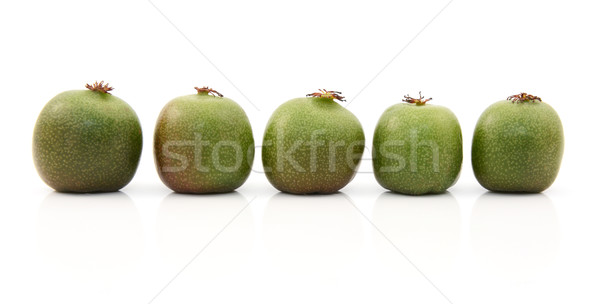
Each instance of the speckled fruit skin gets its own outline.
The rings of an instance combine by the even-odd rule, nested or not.
[[[551,186],[558,174],[562,158],[564,146],[564,138],[562,125],[559,116],[551,106],[543,102],[531,102],[513,103],[504,99],[493,104],[484,111],[477,123],[474,134],[472,146],[472,164],[475,175],[479,183],[488,190],[502,192],[541,192]]]
[[[456,183],[461,169],[462,161],[462,137],[460,125],[455,115],[446,107],[428,104],[420,105],[404,103],[394,105],[387,109],[382,115],[376,127],[373,142],[373,166],[375,177],[382,187],[395,192],[411,195],[419,195],[433,193],[441,193]],[[434,145],[437,146],[437,168],[434,164]]]
[[[117,191],[129,183],[136,172],[142,149],[142,134],[139,120],[133,109],[125,102],[117,97],[107,93],[87,90],[74,90],[61,93],[48,102],[41,112],[35,125],[33,139],[33,157],[36,168],[41,178],[51,187],[60,192],[106,192]]]
[[[364,134],[361,124],[355,116],[332,99],[319,97],[293,98],[277,108],[268,121],[263,140],[262,159],[266,175],[270,183],[280,191],[297,194],[326,193],[336,192],[348,184],[356,174],[364,148]],[[278,159],[286,151],[291,152],[291,157],[299,165],[302,170],[297,170],[292,163],[283,159]],[[311,146],[306,144],[311,141],[312,134],[317,134],[315,139],[323,144],[315,147],[311,163]],[[344,142],[333,149],[328,148],[335,142]],[[302,143],[296,149],[292,148],[297,143]]]
[[[175,192],[184,193],[217,193],[230,192],[241,186],[249,176],[254,158],[254,142],[251,126],[245,112],[236,102],[227,98],[212,96],[205,93],[176,97],[168,103],[162,110],[157,121],[154,136],[154,155],[157,171],[163,183]],[[207,143],[200,147],[201,154],[196,153],[194,144],[174,145],[168,147],[168,152],[177,154],[187,159],[187,165],[184,170],[176,172],[165,172],[166,167],[182,167],[182,161],[164,154],[163,148],[166,143],[176,141],[193,141],[197,138]],[[213,151],[214,147],[218,147],[214,155],[217,161],[213,161]],[[240,148],[236,151],[231,145],[235,144]],[[219,146],[219,142],[227,144]],[[195,155],[200,155],[198,160]]]

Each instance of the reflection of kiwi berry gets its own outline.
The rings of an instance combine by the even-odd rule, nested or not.
[[[39,175],[50,187],[62,192],[97,192],[116,191],[128,184],[135,174],[140,158],[142,146],[142,136],[140,123],[134,110],[124,101],[109,92],[113,89],[102,82],[86,86],[87,90],[76,90],[60,93],[48,102],[41,112],[35,126],[33,138],[33,159]]]

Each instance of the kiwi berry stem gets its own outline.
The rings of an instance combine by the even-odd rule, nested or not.
[[[542,101],[540,97],[525,93],[519,93],[521,94],[512,95],[506,98],[513,103],[533,102],[537,101],[542,102]]]
[[[344,99],[346,98],[341,95],[342,93],[338,91],[330,91],[323,89],[319,89],[319,92],[312,93],[305,95],[308,97],[315,97],[333,99],[339,100],[339,101],[343,102],[347,101]]]
[[[109,91],[113,90],[113,88],[109,86],[109,84],[108,83],[104,84],[104,81],[99,82],[98,84],[97,80],[94,84],[90,85],[91,84],[86,84],[85,87],[90,90],[104,93],[111,94]]]
[[[198,94],[205,95],[211,94],[213,96],[223,97],[223,95],[217,91],[213,89],[206,86],[200,88],[198,87],[194,87],[197,91]]]
[[[403,102],[412,103],[416,104],[417,106],[421,106],[426,104],[428,101],[432,100],[432,98],[425,98],[421,95],[421,91],[419,91],[419,98],[414,98],[409,96],[409,94],[405,95],[403,101],[402,99]]]

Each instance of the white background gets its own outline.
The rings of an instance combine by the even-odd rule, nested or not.
[[[210,1],[5,1],[0,4],[0,84],[2,99],[1,139],[0,268],[0,303],[391,303],[599,303],[600,209],[596,190],[598,183],[599,78],[598,7],[595,1],[486,1],[460,0],[400,1]],[[343,91],[349,101],[345,106],[358,116],[364,127],[368,149],[358,175],[339,195],[301,197],[278,194],[261,172],[260,152],[255,159],[255,171],[237,193],[206,196],[173,195],[158,179],[152,159],[152,136],[155,120],[163,105],[174,97],[194,93],[193,86],[209,85],[239,103],[249,115],[258,145],[268,118],[278,104],[321,88]],[[105,80],[115,87],[114,94],[128,102],[141,118],[145,141],[140,166],[134,180],[118,194],[68,195],[55,193],[39,179],[31,161],[31,136],[37,115],[47,101],[64,90],[78,89],[95,80]],[[488,193],[475,181],[470,164],[470,142],[477,117],[491,103],[522,91],[537,95],[556,109],[563,121],[566,143],[562,169],[553,187],[539,195],[500,195]],[[465,152],[461,178],[447,195],[412,197],[385,193],[372,176],[369,158],[373,131],[380,114],[407,93],[417,94],[419,90],[455,112],[462,126]]]

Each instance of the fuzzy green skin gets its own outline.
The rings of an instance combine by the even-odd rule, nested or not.
[[[532,102],[514,103],[504,100],[493,104],[484,111],[477,123],[474,134],[472,149],[472,164],[475,175],[479,183],[488,190],[502,192],[541,192],[551,186],[558,174],[562,158],[564,146],[564,137],[562,125],[559,116],[551,106],[542,102]]]
[[[355,175],[364,149],[364,134],[361,124],[353,114],[331,99],[315,97],[293,99],[279,106],[268,121],[263,140],[262,159],[266,175],[270,183],[280,191],[297,194],[324,193],[333,193],[347,185]],[[322,144],[311,147],[311,135],[314,131],[320,132],[314,139]],[[298,166],[281,156],[286,152],[291,152],[291,157]],[[332,142],[342,142],[333,149],[328,148]],[[293,146],[297,143],[301,143],[295,150]],[[311,154],[314,155],[311,162]]]
[[[33,139],[33,157],[36,168],[41,178],[51,187],[60,192],[108,192],[117,191],[129,183],[136,172],[142,149],[142,134],[139,120],[133,109],[121,99],[110,94],[87,90],[74,90],[61,93],[48,102],[41,112],[35,125]]]
[[[419,195],[431,193],[442,193],[457,181],[462,166],[462,138],[460,125],[455,115],[448,108],[429,104],[419,105],[403,103],[391,106],[382,115],[376,127],[373,142],[373,164],[375,176],[381,186],[395,192],[412,195]],[[438,167],[434,168],[434,145],[438,146]]]
[[[162,110],[157,121],[154,136],[154,155],[157,171],[163,183],[175,192],[184,193],[217,193],[230,192],[241,186],[249,176],[254,158],[254,142],[250,122],[243,109],[231,99],[212,96],[204,93],[178,97],[170,101]],[[186,159],[188,163],[184,170],[176,172],[167,172],[169,167],[182,167],[182,161],[165,154],[164,147],[166,142],[168,152],[177,154]],[[197,145],[193,143],[174,145],[170,145],[169,142],[195,141],[197,134],[206,144]],[[226,141],[237,146],[239,150],[229,145],[223,145],[213,154],[213,150],[218,143]],[[195,146],[201,148],[197,154]],[[200,159],[195,159],[198,154]]]

